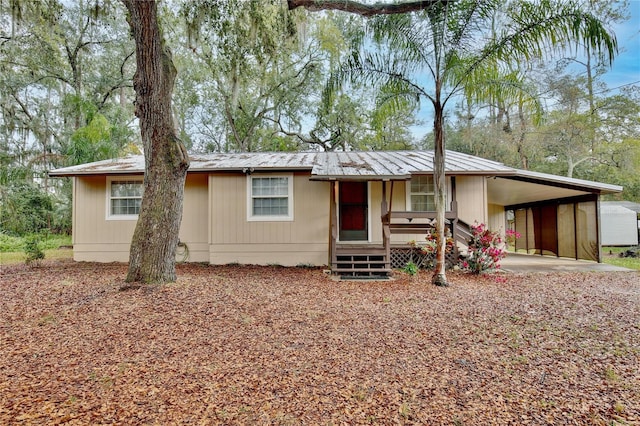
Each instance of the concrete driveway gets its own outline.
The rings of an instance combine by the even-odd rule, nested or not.
[[[501,269],[504,271],[517,273],[528,272],[546,272],[557,271],[561,272],[576,271],[576,272],[599,271],[605,272],[610,271],[622,271],[633,272],[633,270],[603,263],[599,263],[588,261],[537,255],[530,255],[518,253],[508,253],[506,257],[501,262]]]

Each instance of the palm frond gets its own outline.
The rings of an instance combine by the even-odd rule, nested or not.
[[[542,118],[544,111],[538,95],[533,88],[527,84],[525,79],[519,71],[508,68],[495,62],[490,62],[486,61],[482,67],[476,67],[465,76],[464,93],[465,97],[473,103],[489,103],[495,105],[510,102],[514,102],[521,105],[527,110],[531,112],[534,123],[539,123]]]
[[[603,53],[611,64],[617,52],[617,41],[615,37],[598,18],[580,8],[572,1],[541,0],[536,2],[526,1],[515,2],[506,12],[508,22],[492,43],[485,49],[486,56],[495,56],[504,59],[518,57],[525,60],[530,60],[534,58],[544,58],[570,48],[579,49],[582,42],[593,51]]]

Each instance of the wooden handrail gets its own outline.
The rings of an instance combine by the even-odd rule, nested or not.
[[[332,269],[334,267],[337,259],[337,249],[338,227],[338,221],[336,201],[337,194],[337,183],[335,182],[331,184],[330,201],[330,236],[329,234],[330,242],[330,257],[329,261]]]
[[[416,219],[420,218],[435,219],[436,217],[436,211],[390,211],[389,215],[391,219],[397,218],[402,219]],[[449,211],[445,212],[445,219],[457,219],[457,212],[453,211]]]
[[[383,245],[385,253],[385,268],[389,269],[391,267],[390,240],[391,233],[389,223],[383,223]]]

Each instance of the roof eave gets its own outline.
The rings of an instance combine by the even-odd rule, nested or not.
[[[194,173],[253,173],[257,172],[266,173],[291,172],[311,172],[312,168],[307,166],[302,167],[238,167],[217,169],[215,168],[189,168],[187,172]],[[129,169],[125,170],[121,169],[103,170],[69,170],[60,169],[47,172],[49,177],[66,177],[81,176],[104,175],[116,175],[139,174],[144,174],[144,170],[138,169]]]
[[[94,176],[119,175],[133,175],[144,174],[144,171],[140,170],[115,170],[103,171],[105,170],[97,171],[57,171],[53,170],[48,172],[48,176],[53,178],[60,177],[90,176]]]
[[[542,173],[522,170],[518,170],[515,174],[503,176],[503,177],[512,179],[571,189],[601,194],[611,194],[623,192],[623,186],[608,184],[597,182],[577,179],[564,177]]]
[[[268,172],[272,173],[285,172],[301,172],[299,171],[311,172],[312,168],[307,166],[295,167],[290,167],[239,167],[217,168],[190,168],[187,172],[198,172],[221,173],[252,173],[259,172],[263,173]]]
[[[315,181],[380,181],[403,180],[407,180],[411,178],[410,173],[405,175],[312,175],[310,180]]]

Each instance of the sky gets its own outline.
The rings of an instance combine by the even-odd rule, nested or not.
[[[629,0],[629,7],[630,20],[612,25],[611,29],[615,32],[618,43],[619,51],[611,67],[601,78],[606,84],[610,94],[614,94],[624,87],[632,85],[640,86],[640,0]],[[423,123],[412,127],[412,132],[415,138],[420,139],[426,134],[431,132],[433,127],[433,113],[431,103],[422,101],[418,117]],[[451,107],[456,102],[450,102],[449,109],[449,116],[451,112]],[[584,68],[580,68],[578,72],[584,72]]]
[[[617,37],[620,53],[614,61],[612,68],[604,75],[603,79],[611,90],[621,86],[633,84],[640,85],[640,0],[630,0],[629,10],[631,17],[627,22],[613,26]]]

